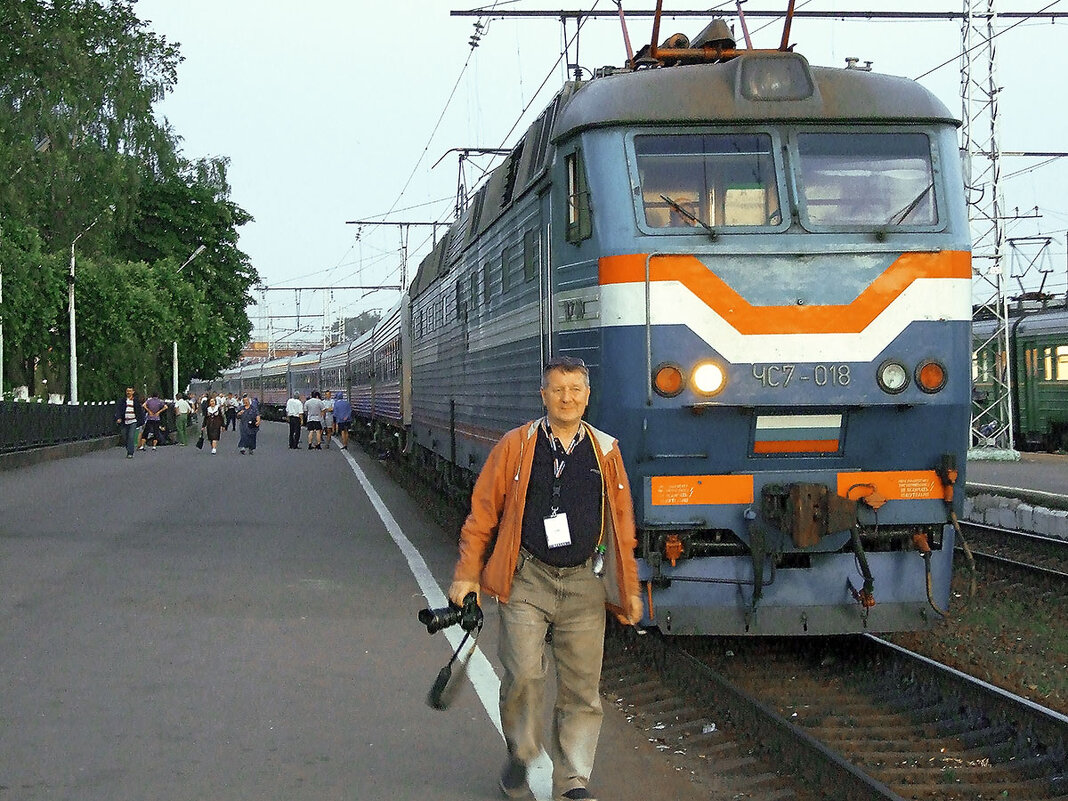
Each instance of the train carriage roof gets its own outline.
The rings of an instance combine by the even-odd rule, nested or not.
[[[724,63],[708,63],[615,73],[582,84],[558,118],[552,135],[555,142],[573,133],[590,128],[622,125],[693,124],[780,121],[855,121],[859,123],[910,120],[960,124],[938,97],[910,79],[851,69],[812,67],[799,53],[743,55]],[[811,77],[816,91],[802,100],[755,100],[747,98],[739,88],[742,69],[757,69],[782,58],[799,61]]]

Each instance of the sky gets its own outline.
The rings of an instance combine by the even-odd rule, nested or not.
[[[240,245],[268,288],[249,309],[254,338],[264,338],[269,320],[275,342],[312,341],[321,336],[322,321],[392,306],[398,290],[337,288],[399,286],[403,253],[407,253],[407,282],[432,244],[431,227],[410,227],[404,243],[397,222],[448,221],[455,206],[459,169],[455,147],[511,147],[565,81],[564,32],[559,20],[453,16],[450,12],[475,8],[517,10],[550,9],[616,11],[613,0],[511,0],[468,5],[458,0],[303,0],[137,0],[135,10],[153,31],[181,47],[177,86],[156,108],[179,136],[184,157],[226,156],[233,200],[256,219],[240,229]],[[955,21],[858,21],[795,19],[789,38],[814,66],[844,66],[846,56],[872,62],[876,72],[916,78],[960,116],[960,23]],[[1068,151],[1062,76],[1068,73],[1068,19],[1054,22],[1000,20],[997,56],[1001,150],[1006,151]],[[1021,243],[1007,258],[1029,289],[1038,286],[1041,269],[1050,271],[1044,288],[1064,292],[1068,283],[1065,240],[1068,229],[1068,161],[1004,156],[1001,175],[1007,216],[1007,236]],[[578,62],[587,69],[624,63],[626,53],[617,16],[587,21],[578,37]],[[961,0],[798,0],[799,11],[873,10],[962,11]],[[1068,14],[1068,0],[997,0],[998,13],[1046,10]],[[782,21],[750,18],[748,24],[756,47],[776,47],[782,34]],[[665,13],[660,38],[677,31],[693,36],[706,25],[706,18],[671,18]],[[736,3],[665,0],[665,11],[718,8],[732,13]],[[628,32],[635,49],[650,40],[651,19],[629,19]],[[486,157],[470,161],[465,178],[469,192],[491,161]],[[747,0],[744,11],[783,11],[787,0]],[[624,11],[653,9],[654,1],[624,0]],[[1049,235],[1053,242],[1046,249],[1020,238]],[[390,223],[377,226],[350,225],[353,219]],[[476,21],[482,25],[476,47],[470,46]],[[566,28],[567,41],[576,34],[573,21]]]

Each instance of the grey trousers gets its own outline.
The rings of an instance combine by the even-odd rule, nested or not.
[[[593,765],[603,715],[599,692],[605,625],[605,592],[602,579],[593,574],[590,562],[575,568],[555,568],[521,552],[509,602],[499,605],[501,622],[499,655],[503,670],[500,694],[501,721],[510,755],[528,765],[542,749],[542,722],[547,659],[546,651],[551,649],[558,681],[552,720],[552,740],[548,751],[553,763],[553,795],[587,785]],[[551,647],[546,645],[545,637],[550,623],[553,631]]]

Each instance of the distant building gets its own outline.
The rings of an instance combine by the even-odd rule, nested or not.
[[[322,341],[312,341],[310,342],[289,342],[282,344],[276,344],[271,351],[271,356],[274,358],[297,355],[313,351],[317,352],[322,350]],[[240,358],[242,362],[268,359],[268,343],[264,341],[251,341],[243,347]]]

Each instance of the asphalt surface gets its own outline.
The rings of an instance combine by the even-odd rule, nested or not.
[[[251,799],[467,800],[500,798],[496,782],[503,759],[503,741],[472,687],[465,688],[447,712],[432,710],[424,703],[427,690],[452,650],[443,633],[430,638],[415,617],[426,601],[410,567],[340,451],[288,450],[285,425],[265,423],[255,456],[238,455],[235,434],[226,433],[219,454],[172,446],[126,458],[120,447],[0,474],[0,801],[69,799],[76,801]],[[645,737],[608,705],[593,785],[603,801],[720,798],[670,767]],[[369,457],[356,449],[352,453],[440,586],[447,586],[456,547]],[[489,609],[480,648],[495,666],[496,613]]]
[[[1068,495],[1068,455],[1037,453],[1021,453],[1020,461],[1001,461],[969,460],[966,473],[966,482],[1026,489],[1063,495]]]

